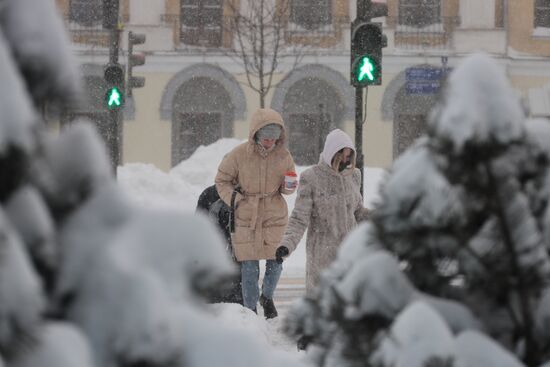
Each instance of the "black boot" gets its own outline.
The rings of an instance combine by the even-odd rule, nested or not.
[[[269,319],[277,317],[278,315],[276,308],[274,304],[273,299],[270,299],[263,296],[263,293],[260,297],[260,303],[264,310],[264,318]]]

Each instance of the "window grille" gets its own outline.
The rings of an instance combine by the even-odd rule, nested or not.
[[[545,27],[550,28],[550,0],[535,0],[534,21],[534,27]]]
[[[71,0],[69,4],[69,17],[71,22],[77,23],[83,26],[89,26],[87,27],[96,26],[102,24],[102,17],[103,13],[102,8],[102,0]]]
[[[441,21],[440,13],[441,7],[441,0],[400,0],[399,5],[399,24],[402,25],[420,28],[437,23]]]
[[[317,29],[332,23],[332,4],[331,0],[292,0],[290,5],[290,21],[295,24],[309,30]]]
[[[222,35],[223,0],[181,0],[181,28],[180,37],[182,42],[189,45],[199,45],[213,47],[221,47]]]

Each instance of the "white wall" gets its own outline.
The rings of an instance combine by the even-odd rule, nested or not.
[[[174,49],[173,30],[172,25],[161,22],[162,15],[166,13],[164,0],[130,0],[129,8],[130,12],[129,24],[126,24],[125,31],[132,31],[138,33],[145,33],[147,38],[145,44],[136,47],[136,51],[169,51]],[[123,47],[127,48],[127,40],[123,39]]]
[[[129,4],[130,14],[130,24],[135,25],[156,25],[160,24],[161,14],[165,13],[164,0],[130,0],[130,6]]]
[[[527,95],[530,112],[532,117],[550,117],[550,83],[540,88],[530,88]]]
[[[479,30],[457,29],[454,33],[454,52],[458,54],[464,54],[478,51],[482,51],[493,54],[505,55],[506,51],[506,35],[504,30],[493,29],[491,30]]]
[[[460,10],[461,28],[480,29],[494,28],[495,22],[495,0],[460,0]]]

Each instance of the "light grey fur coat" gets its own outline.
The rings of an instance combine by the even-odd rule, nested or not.
[[[296,202],[280,245],[288,248],[290,252],[294,251],[307,227],[306,254],[306,289],[309,293],[316,286],[321,271],[327,267],[336,257],[337,251],[344,237],[356,226],[358,222],[366,219],[369,211],[363,207],[363,202],[360,190],[360,172],[356,167],[350,175],[343,175],[332,168],[322,158],[318,164],[304,171],[300,177]]]

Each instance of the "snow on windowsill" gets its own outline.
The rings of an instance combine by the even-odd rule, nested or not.
[[[290,32],[303,33],[331,33],[335,31],[334,27],[332,23],[324,24],[320,24],[319,26],[309,29],[300,24],[292,22],[288,22],[288,28],[287,28]]]
[[[442,23],[434,23],[424,26],[425,27],[420,27],[401,24],[397,24],[396,28],[396,32],[411,33],[445,33],[445,31]]]
[[[533,37],[548,38],[550,38],[550,27],[535,27],[532,34]]]

